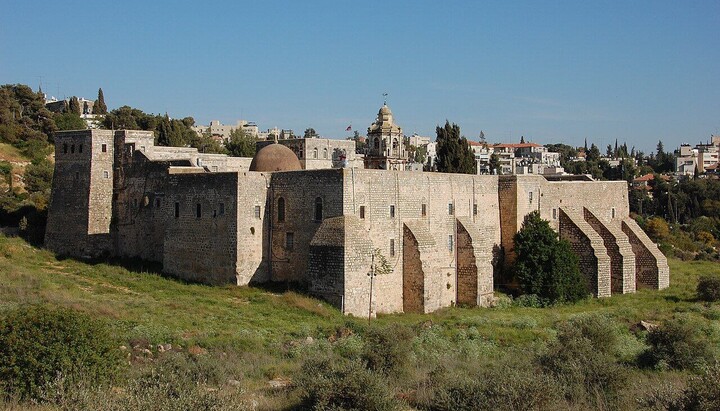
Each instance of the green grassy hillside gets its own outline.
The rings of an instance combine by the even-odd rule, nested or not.
[[[375,330],[409,331],[397,337],[408,351],[402,366],[405,378],[396,380],[388,373],[395,398],[404,407],[423,408],[429,376],[436,376],[441,368],[451,379],[453,368],[465,373],[514,361],[512,357],[540,355],[558,334],[558,325],[594,312],[611,321],[620,338],[614,360],[630,371],[633,389],[619,396],[622,407],[638,403],[628,398],[649,393],[648,380],[682,384],[687,375],[684,371],[643,370],[634,366],[637,357],[646,347],[643,332],[631,331],[634,325],[642,321],[660,324],[678,314],[705,327],[709,345],[717,347],[720,340],[720,305],[696,302],[695,291],[699,275],[719,273],[717,263],[670,260],[671,287],[662,291],[641,291],[632,295],[586,300],[576,304],[545,308],[523,307],[502,296],[496,308],[451,308],[429,315],[382,315],[369,326],[366,319],[344,317],[325,303],[294,292],[247,287],[213,287],[187,283],[163,277],[139,263],[119,265],[104,263],[90,264],[69,259],[59,260],[47,251],[35,248],[20,239],[0,236],[0,316],[24,304],[45,303],[74,309],[106,320],[132,365],[127,374],[134,378],[145,370],[160,367],[171,352],[197,362],[201,356],[212,360],[212,374],[220,377],[202,379],[210,390],[231,391],[262,409],[292,408],[299,405],[304,393],[292,381],[302,381],[303,366],[308,358],[331,353],[339,358],[366,358]],[[581,409],[599,404],[588,399],[570,401]],[[601,404],[617,404],[608,399]]]

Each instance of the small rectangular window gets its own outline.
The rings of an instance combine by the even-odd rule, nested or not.
[[[478,209],[477,204],[473,204],[473,215],[477,215],[478,213]]]
[[[218,170],[218,166],[212,166],[212,168],[211,168],[213,172],[217,172]]]
[[[79,153],[82,153],[83,151],[83,144],[79,144]]]
[[[553,219],[557,219],[557,209],[554,208],[553,211]]]
[[[395,207],[394,205],[390,205],[390,218],[395,218]]]
[[[66,154],[68,153],[68,147],[67,143],[64,143],[63,146],[63,153]]]
[[[103,170],[103,176],[105,179],[109,179],[109,171],[105,170],[104,172]]]
[[[449,235],[448,238],[448,250],[451,251],[453,250],[454,244],[454,240],[453,235]]]
[[[426,204],[423,203],[421,206],[421,216],[424,217],[427,215],[427,208]]]
[[[201,204],[196,204],[196,218],[201,218],[202,214],[202,209]]]
[[[174,206],[174,212],[175,218],[179,218],[180,212],[180,203],[178,202],[176,202]]]
[[[449,203],[448,206],[448,213],[449,215],[453,215],[454,213],[454,207],[452,203]]]
[[[287,251],[292,251],[294,246],[294,233],[292,232],[287,232],[286,235],[285,247]]]
[[[261,207],[259,206],[255,206],[254,211],[255,217],[256,219],[260,219],[261,217]]]
[[[390,256],[395,256],[395,241],[394,239],[390,239]]]
[[[101,147],[101,151],[104,153],[108,152],[107,151],[107,144],[102,144]]]
[[[219,215],[221,215],[221,216],[225,214],[225,208],[224,203],[219,203]]]
[[[611,210],[611,218],[614,219],[616,215],[616,209],[613,207]]]
[[[360,206],[360,219],[365,219],[365,206]]]
[[[531,191],[529,192],[528,193],[529,203],[532,204],[533,198],[533,192]]]

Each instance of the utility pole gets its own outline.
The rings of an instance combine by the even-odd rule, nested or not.
[[[370,288],[369,301],[368,318],[368,322],[370,323],[372,316],[372,307],[373,285],[373,281],[375,276],[376,276],[374,260],[375,258],[375,253],[374,250],[371,259],[371,265],[370,270],[367,275],[370,277]]]

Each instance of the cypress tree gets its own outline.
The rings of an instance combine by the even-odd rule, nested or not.
[[[102,88],[99,88],[97,101],[96,99],[93,110],[94,114],[97,114],[102,115],[107,114],[107,107],[104,101],[104,96]]]
[[[70,106],[69,108],[70,112],[79,116],[82,114],[82,113],[79,101],[77,97],[73,96],[70,100]]]
[[[452,126],[447,119],[444,127],[436,127],[437,157],[437,170],[441,172],[474,174],[476,173],[475,158],[473,153],[466,138],[460,136],[460,129],[458,125],[453,123]]]

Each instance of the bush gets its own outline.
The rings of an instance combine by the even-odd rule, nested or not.
[[[414,336],[411,330],[405,326],[397,325],[381,327],[373,327],[369,328],[363,337],[365,345],[361,356],[370,370],[381,373],[386,376],[399,376],[405,373],[404,367],[407,365],[411,352],[411,340]]]
[[[586,316],[559,324],[557,340],[549,344],[547,352],[538,357],[538,361],[544,371],[558,379],[565,392],[567,398],[577,402],[587,399],[597,402],[595,406],[603,408],[614,408],[610,405],[616,400],[628,377],[626,370],[616,362],[615,355],[618,339],[617,329],[609,319],[599,316]]]
[[[539,212],[533,212],[526,216],[521,229],[514,237],[515,250],[517,254],[515,265],[515,274],[523,292],[527,294],[535,294],[546,303],[563,302],[574,302],[587,297],[589,293],[586,282],[579,270],[578,258],[571,250],[568,241],[558,239],[557,233],[550,227],[548,222],[540,217]]]
[[[43,305],[22,307],[13,311],[0,320],[0,384],[4,385],[7,394],[25,398],[37,398],[42,391],[43,387],[60,377],[69,382],[81,378],[96,384],[107,382],[115,376],[119,368],[121,358],[115,342],[111,337],[105,324],[86,315],[69,309],[49,308]]]
[[[647,343],[650,347],[640,356],[639,360],[641,365],[657,368],[690,369],[699,369],[712,361],[714,355],[707,337],[701,329],[700,325],[684,316],[677,316],[648,332],[646,337]]]
[[[302,403],[302,409],[327,410],[393,410],[398,408],[399,404],[394,398],[388,383],[382,376],[367,369],[360,361],[344,359],[332,356],[324,356],[306,360],[295,382],[301,391]]]
[[[674,410],[679,411],[688,410],[720,410],[720,363],[715,363],[714,365],[703,370],[701,375],[691,377],[684,389],[680,387],[671,385],[667,385],[654,388],[650,393],[639,400],[640,404],[643,408],[657,410]]]
[[[561,402],[561,394],[560,389],[556,382],[529,364],[504,364],[500,366],[482,370],[472,375],[450,377],[445,373],[433,373],[428,384],[430,388],[429,392],[417,399],[415,406],[420,409],[435,411],[492,410],[523,410],[558,409]]]
[[[720,276],[714,275],[716,276],[703,276],[699,278],[697,289],[697,295],[698,299],[708,302],[715,302],[720,301]]]

